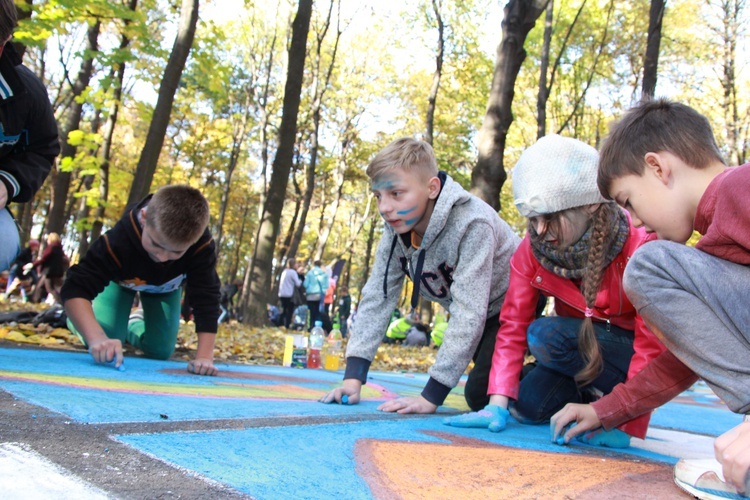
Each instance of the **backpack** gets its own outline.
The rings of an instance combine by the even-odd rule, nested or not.
[[[67,316],[62,306],[54,306],[39,313],[33,318],[32,323],[35,327],[42,323],[46,324],[53,328],[67,328]]]

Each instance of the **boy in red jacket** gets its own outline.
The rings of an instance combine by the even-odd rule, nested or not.
[[[664,100],[657,100],[642,104],[628,112],[612,129],[602,148],[598,179],[601,192],[629,211],[635,223],[656,234],[661,241],[650,243],[637,251],[628,264],[624,285],[628,296],[653,332],[662,339],[669,350],[655,359],[636,377],[614,389],[611,394],[590,405],[568,405],[552,419],[553,438],[560,435],[569,423],[578,422],[563,434],[566,442],[582,432],[602,426],[608,429],[628,419],[666,403],[701,377],[734,412],[746,414],[750,411],[750,309],[746,306],[750,292],[750,204],[746,201],[750,188],[750,163],[729,169],[724,163],[707,119],[688,106]],[[750,465],[750,422],[745,422],[716,439],[715,452],[728,487],[747,493],[748,469]],[[704,493],[700,470],[687,468],[682,460],[676,468],[675,481],[693,494]],[[694,230],[703,235],[694,249],[684,245]]]

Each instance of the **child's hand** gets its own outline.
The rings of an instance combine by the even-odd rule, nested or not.
[[[89,352],[96,363],[108,363],[114,361],[115,368],[119,368],[123,362],[123,354],[121,341],[117,339],[110,339],[105,336],[89,343]]]
[[[746,421],[731,429],[720,436],[715,440],[714,447],[716,459],[722,464],[722,471],[726,482],[730,483],[737,489],[738,493],[747,495],[750,488],[750,476],[748,472],[750,469],[750,421]]]
[[[592,406],[588,404],[580,404],[568,403],[564,408],[551,417],[550,424],[550,431],[553,442],[558,442],[558,438],[564,438],[564,444],[569,443],[573,438],[584,432],[601,427],[601,423]],[[564,429],[571,423],[577,424],[565,430]]]
[[[400,414],[418,413],[423,414],[434,413],[438,407],[421,396],[418,397],[404,397],[388,401],[378,406],[377,410],[388,412],[396,412]]]
[[[331,391],[319,399],[319,402],[326,403],[331,403],[335,402],[341,404],[356,404],[360,401],[361,383],[359,380],[353,379],[345,379],[342,386]]]
[[[488,404],[485,408],[477,412],[473,412],[446,418],[442,421],[446,425],[465,428],[487,428],[493,432],[498,432],[506,428],[509,412],[507,409],[497,405]]]
[[[197,358],[188,362],[187,371],[189,372],[198,375],[216,376],[219,372],[217,368],[213,365],[213,360],[208,358]]]

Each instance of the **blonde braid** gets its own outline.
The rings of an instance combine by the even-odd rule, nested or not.
[[[604,274],[604,265],[607,249],[605,244],[613,228],[612,209],[617,207],[610,203],[603,203],[596,211],[593,216],[591,241],[586,265],[582,279],[581,290],[585,300],[587,308],[593,309],[598,291]],[[575,380],[579,387],[585,386],[594,381],[602,371],[603,363],[599,345],[596,337],[592,319],[587,317],[583,322],[578,334],[578,347],[586,366],[575,375]]]

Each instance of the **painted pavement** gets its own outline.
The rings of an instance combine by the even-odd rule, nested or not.
[[[730,413],[702,382],[654,413],[647,440],[633,439],[629,449],[617,451],[579,445],[561,447],[550,443],[548,426],[524,426],[512,421],[502,433],[443,426],[443,417],[466,409],[460,385],[435,416],[402,416],[377,412],[376,407],[387,399],[420,393],[427,375],[372,372],[359,405],[323,405],[316,399],[341,382],[342,373],[266,366],[220,365],[220,377],[198,377],[185,372],[185,363],[127,357],[124,371],[94,364],[86,353],[30,349],[0,348],[0,389],[20,401],[44,409],[68,422],[107,428],[112,439],[128,448],[133,456],[145,455],[179,471],[253,498],[455,498],[456,493],[468,498],[543,497],[593,497],[611,495],[634,499],[647,492],[685,498],[671,483],[671,466],[680,458],[712,455],[712,438],[741,422],[740,416]],[[44,453],[21,443],[4,443],[0,433],[0,465],[4,450],[22,449],[27,454]],[[91,498],[98,496],[102,485],[91,485]],[[116,490],[113,497],[132,496]]]

